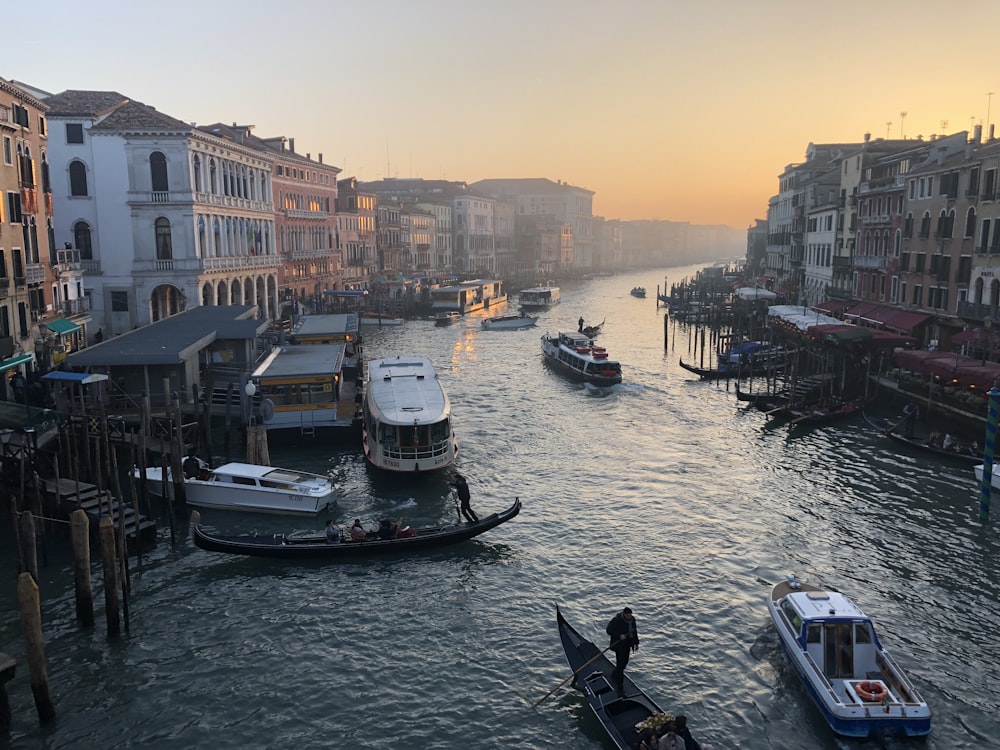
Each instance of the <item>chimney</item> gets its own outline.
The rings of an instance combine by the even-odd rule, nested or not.
[[[988,142],[992,142],[994,139],[995,128],[995,124],[990,124],[988,134]]]
[[[323,156],[322,152],[319,152],[318,155],[318,160],[320,164],[323,164]]]
[[[307,152],[306,154],[306,158],[307,160],[311,160],[311,153]]]
[[[289,145],[289,149],[293,154],[295,151],[295,139],[293,138],[289,138],[288,141]]]
[[[863,138],[865,143],[866,143],[870,142],[871,138],[871,133],[869,132],[865,132]]]
[[[973,141],[977,145],[981,143],[982,137],[982,125],[981,124],[974,126]]]

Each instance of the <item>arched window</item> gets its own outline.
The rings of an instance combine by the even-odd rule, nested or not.
[[[209,167],[210,179],[208,187],[208,191],[214,194],[218,194],[217,183],[217,170],[215,160],[211,159],[209,163]]]
[[[207,257],[207,248],[206,246],[207,240],[205,220],[204,216],[199,215],[197,224],[198,240],[196,251],[196,255],[199,257]]]
[[[975,207],[970,207],[967,212],[967,213],[964,231],[964,237],[969,238],[973,237],[975,232],[976,216]]]
[[[155,220],[155,228],[156,256],[158,260],[167,260],[172,259],[172,252],[171,229],[169,220],[163,217],[161,217]]]
[[[81,260],[92,260],[93,258],[91,229],[88,223],[84,221],[79,221],[74,224],[74,245],[79,252]]]
[[[88,197],[87,172],[85,165],[80,160],[73,160],[69,166],[70,188],[70,195],[77,197]]]
[[[930,237],[930,230],[931,218],[929,212],[925,211],[921,221],[920,238],[926,239]]]
[[[195,192],[203,192],[202,187],[201,163],[200,156],[194,154],[193,161],[194,185]]]
[[[162,152],[157,151],[150,154],[149,158],[152,188],[153,192],[165,192],[169,191],[168,182],[167,163],[166,158]]]

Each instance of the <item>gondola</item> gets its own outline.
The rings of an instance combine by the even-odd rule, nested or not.
[[[857,404],[850,402],[845,402],[831,406],[817,406],[813,408],[796,408],[790,409],[792,419],[789,426],[800,426],[822,425],[845,420],[858,414],[861,410]]]
[[[600,334],[606,319],[599,324],[595,325],[584,326],[580,332],[581,333],[589,338],[594,338]]]
[[[968,445],[958,444],[956,448],[946,449],[939,445],[932,442],[929,437],[915,435],[897,431],[900,422],[891,423],[886,420],[870,416],[866,412],[865,419],[870,425],[891,439],[920,451],[937,455],[965,465],[977,465],[983,463],[983,452]]]
[[[556,610],[559,633],[569,666],[575,675],[573,686],[582,692],[594,714],[618,749],[623,750],[635,750],[639,743],[639,734],[635,726],[653,714],[667,714],[625,674],[620,693],[612,679],[613,664],[594,643],[586,639],[567,622],[557,606]]]
[[[331,560],[344,560],[372,556],[420,551],[459,543],[473,538],[515,517],[521,509],[521,501],[517,498],[507,510],[481,518],[478,522],[416,529],[411,536],[380,540],[372,533],[367,540],[328,543],[323,536],[295,537],[282,534],[255,534],[228,536],[211,534],[201,529],[199,512],[192,513],[192,534],[195,545],[204,550],[251,556],[288,559],[309,558]]]
[[[765,374],[768,368],[754,368],[748,365],[731,365],[721,364],[716,368],[701,368],[685,363],[681,357],[679,363],[680,367],[699,376],[702,380],[721,379],[736,379],[752,377]]]

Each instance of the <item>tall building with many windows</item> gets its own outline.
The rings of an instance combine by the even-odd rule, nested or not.
[[[273,155],[174,118],[116,92],[68,90],[43,99],[49,110],[49,153],[56,218],[54,239],[79,251],[95,323],[110,336],[199,305],[257,304],[261,317],[274,317],[278,308],[277,277],[280,260],[276,249],[272,177]]]

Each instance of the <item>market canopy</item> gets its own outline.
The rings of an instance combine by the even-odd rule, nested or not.
[[[905,334],[912,333],[913,329],[927,320],[930,316],[923,313],[885,306],[869,302],[861,302],[847,310],[844,314],[844,319],[855,319],[860,324],[868,324],[876,327],[881,326]]]
[[[82,328],[75,323],[65,318],[62,318],[41,323],[52,332],[59,335],[65,335],[78,331]]]

